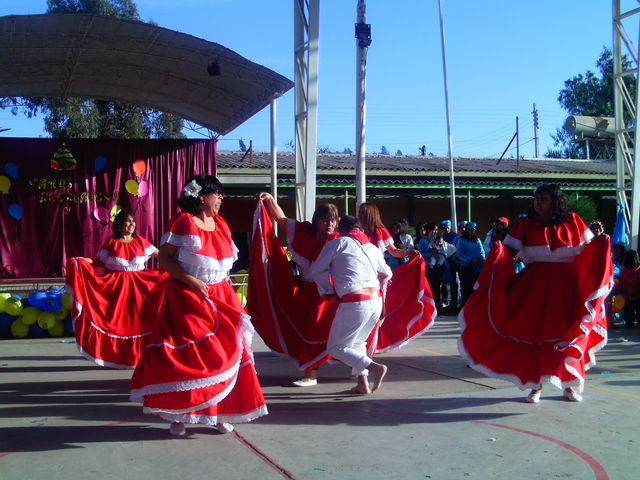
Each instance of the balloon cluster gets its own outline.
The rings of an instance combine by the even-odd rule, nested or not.
[[[13,162],[7,162],[4,166],[4,170],[7,175],[0,175],[0,193],[5,194],[9,194],[12,184],[11,179],[17,180],[20,176],[20,170],[18,165]],[[13,203],[8,206],[9,215],[16,220],[21,220],[24,214],[22,206],[16,203]]]
[[[34,337],[43,337],[48,335],[54,337],[60,337],[69,332],[74,332],[70,314],[73,304],[73,300],[71,294],[59,291],[51,292],[37,292],[29,294],[26,298],[19,295],[6,292],[0,294],[0,335],[6,335],[10,333],[13,337],[22,338],[29,336]]]

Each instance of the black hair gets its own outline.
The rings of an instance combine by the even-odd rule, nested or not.
[[[349,215],[347,216],[343,216],[340,220],[337,227],[339,234],[346,235],[356,228],[362,228],[357,218]]]
[[[200,197],[215,193],[219,194],[223,194],[223,187],[220,181],[213,175],[198,174],[188,180],[181,192],[181,196],[178,200],[178,205],[182,211],[194,215],[201,214],[204,208]],[[197,192],[197,196],[185,195],[185,189],[191,182],[195,182],[201,189]]]
[[[113,238],[119,239],[124,237],[120,231],[120,229],[130,216],[135,222],[135,218],[132,212],[128,210],[121,210],[114,218],[112,227],[113,231]],[[134,230],[133,237],[137,236]]]
[[[630,249],[625,252],[623,266],[626,268],[637,269],[640,265],[640,257],[637,251],[632,249]]]
[[[542,184],[534,191],[534,196],[546,193],[550,195],[552,204],[552,214],[548,223],[551,225],[559,225],[569,219],[568,200],[557,184]],[[539,218],[532,205],[529,215]]]

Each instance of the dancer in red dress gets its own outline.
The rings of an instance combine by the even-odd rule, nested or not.
[[[88,258],[71,258],[67,264],[66,283],[75,298],[72,315],[78,349],[85,357],[99,365],[115,368],[135,368],[141,356],[154,324],[143,320],[139,315],[143,302],[160,279],[161,273],[157,270],[144,270],[146,261],[157,254],[157,249],[148,241],[135,233],[136,223],[132,213],[123,210],[115,217],[113,225],[114,233],[101,248],[96,262]],[[103,265],[108,273],[102,274],[95,269],[96,265]]]
[[[380,212],[377,206],[369,203],[364,203],[359,206],[358,218],[365,232],[372,243],[379,248],[382,253],[387,252],[398,258],[407,256],[414,257],[408,262],[403,264],[394,271],[385,296],[382,324],[379,328],[375,329],[369,342],[371,351],[372,347],[378,353],[402,347],[417,336],[423,333],[431,327],[437,313],[432,291],[427,281],[425,261],[417,250],[405,249],[399,249],[394,246],[393,238],[382,222]]]
[[[287,218],[271,194],[264,192],[257,197],[261,200],[254,219],[254,230],[248,304],[254,326],[271,350],[287,355],[293,359],[299,368],[306,370],[304,377],[292,383],[297,386],[305,387],[317,384],[317,368],[330,358],[326,352],[327,341],[338,304],[334,300],[320,295],[311,275],[311,266],[326,243],[339,236],[335,231],[339,217],[337,208],[332,204],[321,204],[315,211],[311,222],[301,222]],[[296,281],[283,249],[275,234],[272,219],[286,232],[287,243],[300,275],[300,281]]]
[[[601,236],[590,242],[593,235],[579,215],[568,211],[566,198],[557,185],[541,185],[535,192],[533,208],[509,233],[503,243],[496,244],[478,280],[478,286],[459,314],[459,321],[462,332],[459,342],[459,351],[473,368],[489,376],[510,381],[522,389],[532,389],[526,401],[532,403],[539,402],[543,383],[549,383],[563,390],[565,398],[570,401],[580,401],[587,369],[595,363],[595,353],[606,344],[607,337],[604,301],[612,285],[613,269],[608,238]],[[526,268],[516,275],[513,260],[516,254],[526,262]]]
[[[170,275],[158,286],[143,309],[143,316],[153,317],[156,323],[149,343],[132,379],[131,401],[144,402],[144,413],[155,414],[171,422],[170,434],[185,435],[184,423],[214,425],[221,434],[233,431],[232,423],[248,422],[268,413],[254,364],[251,346],[253,328],[228,277],[228,272],[238,255],[229,228],[219,212],[223,197],[222,185],[214,176],[198,174],[186,184],[179,202],[182,213],[173,222],[169,231],[163,237],[159,255],[160,264]]]

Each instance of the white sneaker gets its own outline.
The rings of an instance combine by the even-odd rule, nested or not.
[[[538,403],[540,400],[541,394],[541,390],[532,390],[526,398],[525,401],[528,403]]]
[[[184,436],[186,433],[186,429],[183,423],[179,422],[175,422],[171,423],[169,431],[171,435],[178,436]]]
[[[317,379],[303,379],[305,378],[292,382],[293,385],[299,387],[306,387],[313,386],[317,385]]]
[[[232,424],[228,423],[218,423],[217,422],[216,427],[220,434],[225,434],[234,431],[234,427]]]
[[[565,389],[563,394],[565,398],[565,399],[571,402],[581,402],[582,400],[582,396],[569,387]]]

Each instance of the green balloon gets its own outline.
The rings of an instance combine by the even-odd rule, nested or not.
[[[24,324],[20,319],[16,319],[11,326],[11,332],[14,337],[18,338],[22,338],[26,337],[29,333],[30,329],[29,325]]]
[[[43,311],[35,307],[27,307],[22,310],[20,317],[19,317],[22,322],[27,325],[31,325],[35,323],[38,319],[38,315]]]

